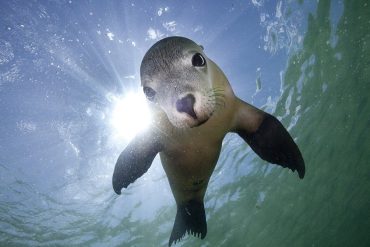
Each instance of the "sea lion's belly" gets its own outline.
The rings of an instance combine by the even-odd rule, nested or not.
[[[210,141],[209,139],[202,141],[201,139],[195,138],[194,140],[185,142],[182,141],[181,144],[171,146],[160,153],[162,164],[167,176],[176,201],[184,201],[196,198],[203,199],[207,186],[208,182],[217,162],[220,153],[222,142],[221,140],[216,140]]]

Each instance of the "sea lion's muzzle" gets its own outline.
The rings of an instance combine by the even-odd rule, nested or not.
[[[178,112],[187,114],[195,120],[199,119],[198,118],[194,110],[195,100],[195,98],[193,94],[187,94],[186,96],[176,101],[176,108]]]
[[[203,124],[208,121],[209,117],[205,118],[201,114],[197,114],[195,109],[196,97],[192,94],[190,93],[177,100],[175,104],[176,106],[176,110],[180,113],[186,113],[192,120],[192,124],[190,124],[189,128],[197,127]]]

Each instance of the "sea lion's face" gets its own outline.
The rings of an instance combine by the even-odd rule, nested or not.
[[[140,70],[143,89],[146,96],[149,100],[161,107],[166,114],[171,123],[177,128],[195,127],[199,126],[207,121],[212,115],[215,109],[216,101],[216,93],[212,86],[212,77],[207,73],[209,72],[207,58],[204,53],[202,47],[188,39],[180,37],[170,37],[162,40],[153,45],[146,54],[143,59]]]

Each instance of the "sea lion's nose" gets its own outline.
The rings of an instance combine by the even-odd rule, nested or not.
[[[190,94],[187,94],[186,96],[176,101],[176,107],[177,111],[181,113],[182,112],[186,113],[190,116],[195,119],[197,119],[196,113],[195,113],[194,109],[195,99],[194,95]]]

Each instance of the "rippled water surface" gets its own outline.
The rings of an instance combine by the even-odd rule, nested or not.
[[[260,160],[237,135],[228,135],[223,144],[223,150],[209,185],[205,199],[208,225],[207,237],[203,240],[187,237],[177,246],[370,246],[370,131],[370,4],[367,0],[299,1],[267,1],[261,0],[217,1],[1,1],[0,9],[0,246],[167,246],[176,211],[176,206],[158,157],[146,174],[117,197],[111,186],[111,178],[116,158],[136,132],[139,105],[121,100],[140,89],[139,67],[142,57],[152,44],[163,37],[177,35],[188,37],[205,46],[205,52],[225,71],[236,94],[241,98],[277,116],[289,130],[301,149],[306,163],[306,177],[301,181],[296,174]],[[136,110],[121,114],[119,125],[114,122],[117,106]]]

